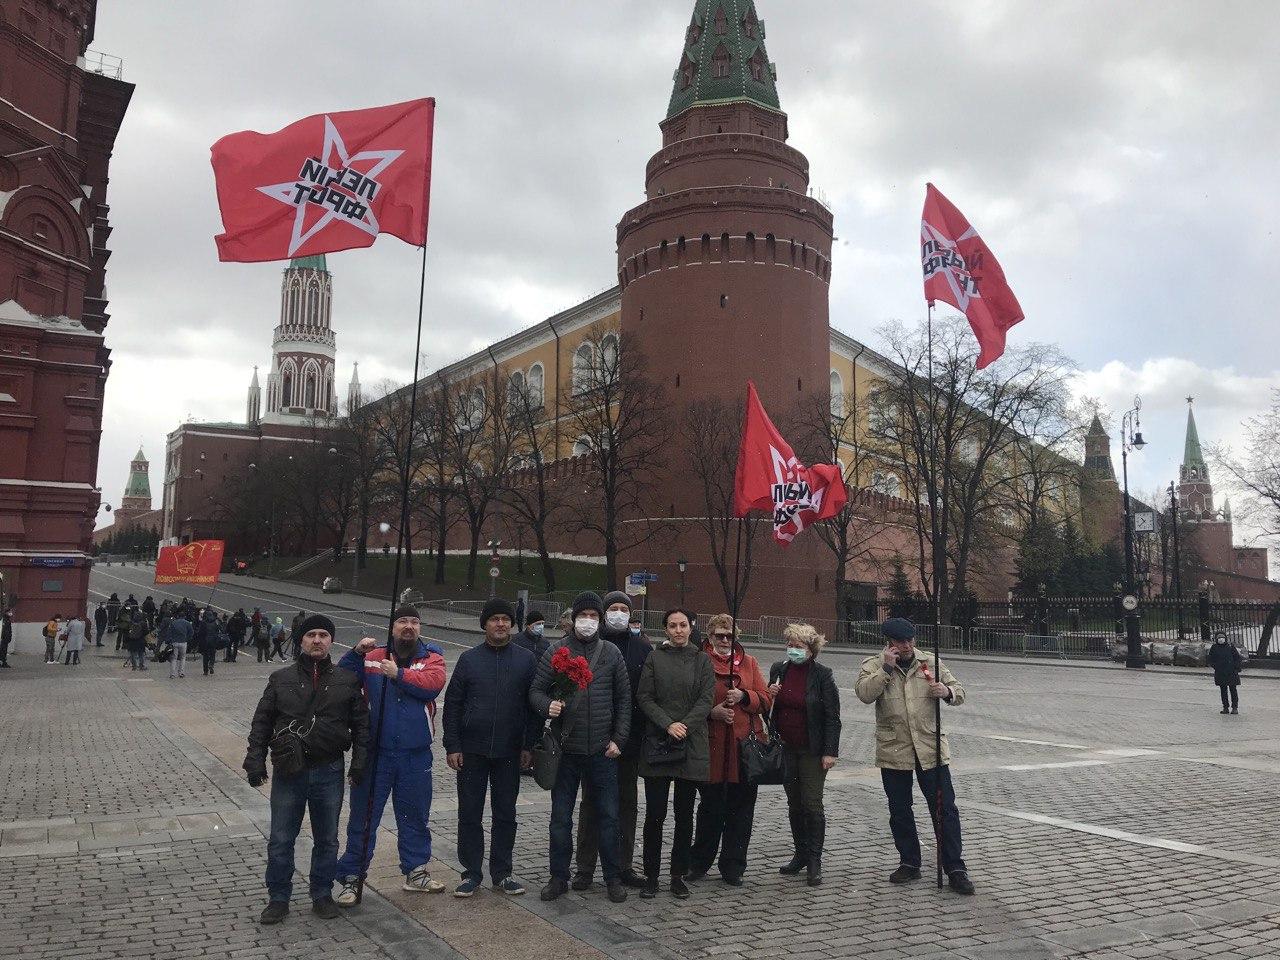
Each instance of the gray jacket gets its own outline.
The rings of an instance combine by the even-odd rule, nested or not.
[[[665,642],[653,650],[646,661],[640,675],[636,699],[639,707],[647,721],[641,747],[639,770],[641,776],[672,777],[696,781],[708,781],[710,765],[708,715],[713,705],[715,684],[714,670],[709,657],[691,642],[680,648]],[[646,749],[649,742],[665,740],[667,728],[674,722],[684,723],[688,731],[685,757],[680,763],[654,766],[647,759]]]
[[[573,656],[582,656],[590,662],[598,644],[603,645],[594,668],[592,681],[582,695],[575,710],[566,709],[561,718],[551,721],[551,733],[561,737],[564,722],[572,715],[576,716],[564,745],[564,752],[577,755],[594,755],[603,752],[611,741],[620,747],[626,744],[631,722],[631,686],[625,663],[621,653],[615,645],[603,640],[598,635],[586,643],[572,634],[559,643],[553,643],[540,659],[529,695],[530,705],[539,716],[548,717],[551,700],[550,692],[554,676],[550,661],[560,647],[568,647]]]

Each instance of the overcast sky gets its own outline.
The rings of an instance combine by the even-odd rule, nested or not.
[[[1028,318],[1011,339],[1055,341],[1080,365],[1080,390],[1121,412],[1141,393],[1148,446],[1133,462],[1133,487],[1142,493],[1169,482],[1181,457],[1187,394],[1193,394],[1203,441],[1230,441],[1280,382],[1274,300],[1280,195],[1275,176],[1280,146],[1280,5],[1270,2],[864,2],[857,0],[757,0],[792,136],[837,217],[831,311],[833,326],[877,348],[877,327],[923,316],[917,241],[925,181],[931,180],[963,210],[996,252]],[[154,465],[153,495],[160,506],[164,436],[184,419],[242,420],[252,365],[268,368],[282,264],[219,264],[212,238],[220,227],[207,151],[219,136],[245,128],[269,132],[308,114],[435,96],[438,106],[424,343],[430,367],[440,366],[614,284],[615,226],[622,212],[643,200],[644,163],[655,150],[693,0],[484,2],[448,0],[276,0],[266,3],[100,0],[95,49],[124,58],[125,79],[138,85],[111,162],[110,346],[113,350],[99,476],[106,503],[118,504],[131,456],[141,442]],[[417,274],[416,250],[386,236],[370,249],[332,255],[340,396],[357,360],[365,386],[410,375]]]

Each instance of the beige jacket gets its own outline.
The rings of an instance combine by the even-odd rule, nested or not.
[[[876,767],[899,770],[914,770],[918,759],[921,768],[928,769],[935,765],[935,707],[921,668],[922,661],[937,679],[933,655],[917,648],[915,658],[908,672],[896,667],[891,674],[884,670],[882,656],[867,658],[855,683],[855,692],[863,703],[876,703]],[[943,662],[940,680],[951,688],[952,698],[943,705],[957,706],[965,701],[965,691]],[[948,741],[944,732],[941,743],[943,765],[951,762]]]

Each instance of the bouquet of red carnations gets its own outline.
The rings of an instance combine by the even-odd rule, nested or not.
[[[592,679],[592,672],[586,659],[581,656],[573,656],[567,647],[561,647],[552,656],[551,664],[554,674],[550,692],[552,699],[567,702],[572,695],[588,686]]]

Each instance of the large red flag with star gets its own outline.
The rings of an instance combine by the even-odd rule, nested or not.
[[[1007,330],[1025,318],[1021,307],[1006,281],[1002,268],[992,252],[961,212],[929,182],[921,223],[921,253],[925,296],[928,301],[940,300],[953,305],[965,314],[981,348],[976,367],[981,369],[1000,357],[1005,350]]]
[[[225,232],[215,238],[221,261],[260,261],[281,260],[370,246],[379,233],[388,233],[416,246],[426,244],[435,100],[428,98],[382,107],[309,116],[269,135],[246,130],[220,138],[211,149],[217,192]]]
[[[847,503],[847,494],[840,467],[825,464],[806,467],[797,460],[792,449],[775,427],[762,406],[753,382],[748,381],[748,395],[736,471],[734,499],[734,516],[744,517],[753,510],[772,512],[774,537],[779,544],[786,546],[808,525],[835,516]]]

